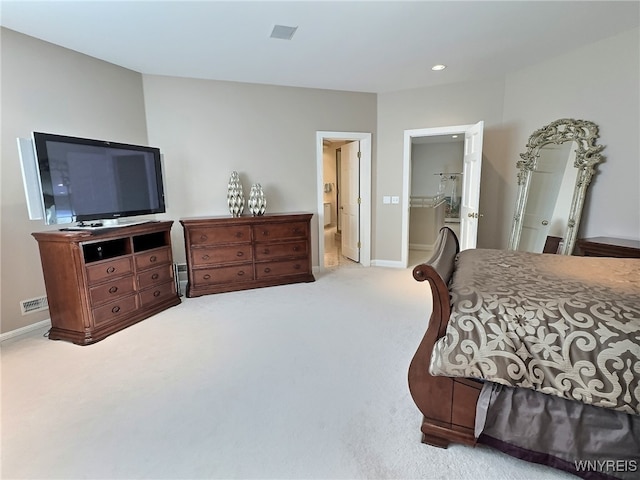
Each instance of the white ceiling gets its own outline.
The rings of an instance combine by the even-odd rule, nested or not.
[[[130,1],[0,1],[0,24],[8,28],[146,74],[163,75],[329,89],[380,93],[499,76],[638,26],[640,18],[640,1],[521,1],[499,2],[477,1],[358,1],[354,2],[304,1],[273,2],[267,1],[168,1],[152,0]],[[291,41],[268,38],[275,24],[299,27]],[[431,72],[431,65],[442,62],[449,67],[441,72]],[[598,66],[594,57],[594,64],[581,73]]]

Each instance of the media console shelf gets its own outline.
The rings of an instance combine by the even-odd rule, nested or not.
[[[188,274],[187,298],[208,294],[294,283],[315,281],[312,271],[311,256],[310,213],[285,213],[251,217],[210,217],[185,219],[179,220],[184,229]]]
[[[36,232],[32,234],[38,242],[46,289],[52,326],[48,337],[53,340],[66,340],[81,345],[95,343],[116,332],[180,303],[174,279],[170,232],[173,221],[143,223],[132,226],[86,231],[81,230]]]

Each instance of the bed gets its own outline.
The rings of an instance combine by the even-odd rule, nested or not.
[[[539,254],[506,250],[474,249],[460,252],[456,235],[445,226],[440,232],[431,260],[412,269],[415,280],[428,282],[431,288],[433,307],[427,330],[410,364],[408,377],[411,394],[423,417],[421,428],[423,443],[445,448],[452,443],[471,445],[485,444],[522,459],[555,467],[588,479],[640,479],[640,260]]]

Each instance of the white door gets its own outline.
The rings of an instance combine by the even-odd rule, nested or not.
[[[465,132],[465,140],[463,164],[463,171],[461,201],[460,216],[460,250],[475,248],[477,243],[477,234],[478,220],[480,216],[479,211],[479,203],[482,157],[483,135],[483,121],[480,121]]]
[[[548,234],[549,235],[562,237],[566,230],[568,221],[565,215],[560,214],[559,211],[568,212],[572,196],[565,193],[568,192],[573,193],[573,184],[575,184],[576,174],[572,159],[567,160],[570,154],[571,141],[559,146],[555,145],[547,145],[540,149],[541,153],[536,162],[535,168],[531,173],[526,206],[523,214],[521,235],[518,250],[539,253],[543,251]],[[565,192],[564,196],[560,197],[560,192]],[[563,205],[557,212],[558,205]],[[565,190],[561,188],[565,182]]]
[[[539,165],[531,174],[531,179],[527,204],[523,216],[521,237],[518,250],[541,253],[543,249],[551,226],[554,209],[558,197],[562,176],[551,170],[547,170],[543,165]]]
[[[341,184],[340,195],[342,200],[340,208],[341,226],[341,239],[342,255],[356,262],[360,261],[359,237],[360,225],[360,193],[359,188],[360,166],[360,141],[355,141],[346,144],[341,147],[341,157],[340,166]]]

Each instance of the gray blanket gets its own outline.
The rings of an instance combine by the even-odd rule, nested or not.
[[[456,259],[456,268],[450,286],[452,298],[452,312],[445,336],[436,343],[431,361],[430,374],[483,379],[513,387],[523,387],[581,402],[633,414],[640,415],[640,260],[550,255],[500,250],[475,249],[461,252]]]

